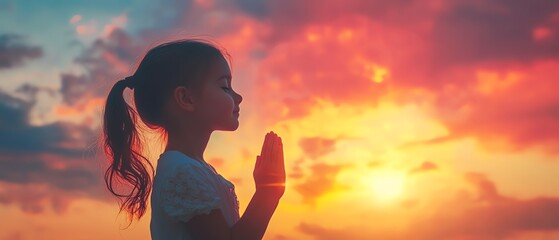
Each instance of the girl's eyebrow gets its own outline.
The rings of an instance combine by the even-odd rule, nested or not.
[[[229,82],[232,78],[232,76],[228,74],[227,75],[223,75],[216,79],[219,80],[220,80],[224,78],[228,80]]]

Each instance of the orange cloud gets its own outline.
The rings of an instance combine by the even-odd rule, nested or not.
[[[431,162],[427,161],[425,161],[419,166],[410,170],[408,173],[410,174],[414,174],[422,172],[430,171],[435,170],[438,168],[437,165]]]
[[[342,189],[343,187],[336,182],[336,177],[339,172],[343,169],[343,166],[335,165],[331,165],[322,163],[318,163],[310,166],[311,173],[303,179],[303,181],[294,185],[294,189],[303,196],[303,202],[309,204],[315,204],[316,199],[330,191]]]
[[[317,137],[314,137],[310,138],[304,138],[299,141],[299,145],[303,150],[311,159],[315,159],[332,151],[335,150],[335,144],[336,140],[334,139],[328,139]]]
[[[54,110],[54,113],[58,116],[62,118],[77,117],[83,117],[87,113],[92,113],[96,112],[101,109],[105,102],[105,98],[91,98],[89,99],[85,99],[79,102],[72,106],[67,105],[65,104],[57,105]]]

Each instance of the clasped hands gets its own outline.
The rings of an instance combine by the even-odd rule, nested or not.
[[[256,193],[262,193],[270,197],[276,198],[278,199],[282,197],[285,191],[285,182],[286,178],[284,160],[282,139],[272,131],[266,134],[262,147],[261,154],[257,156],[253,175],[256,187]]]

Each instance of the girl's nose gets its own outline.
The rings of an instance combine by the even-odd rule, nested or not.
[[[235,91],[236,101],[239,103],[241,103],[243,99],[241,95],[236,92]]]

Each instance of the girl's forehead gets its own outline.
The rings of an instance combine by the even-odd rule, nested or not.
[[[231,76],[231,71],[229,65],[229,63],[223,58],[219,58],[213,61],[212,62],[212,66],[210,70],[210,74],[208,75],[215,76],[213,77],[218,76],[219,77],[224,75]]]

